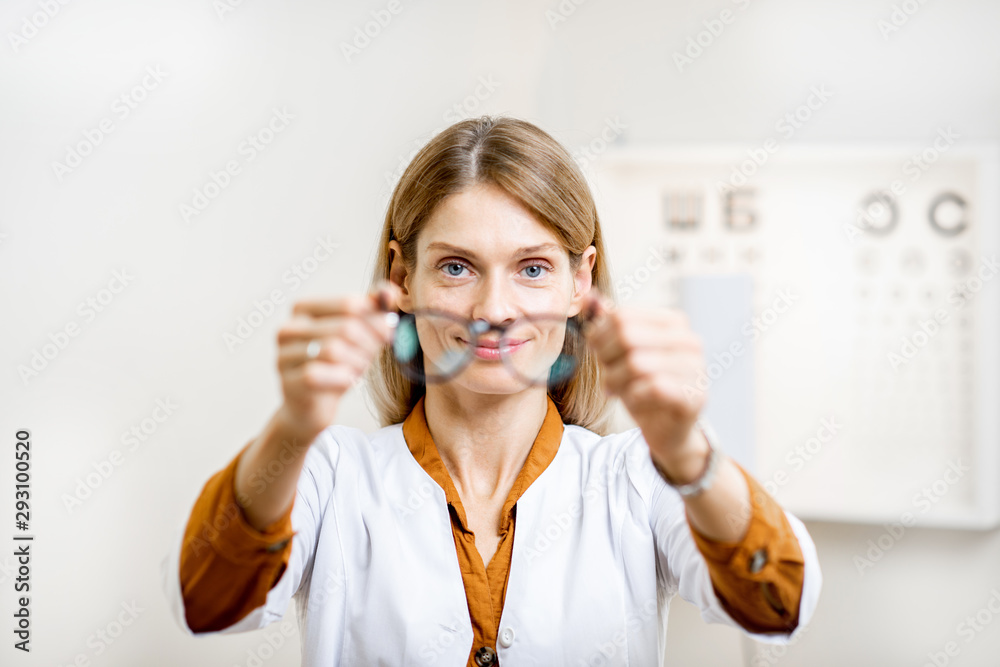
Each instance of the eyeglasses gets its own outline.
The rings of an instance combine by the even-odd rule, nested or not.
[[[555,386],[569,379],[576,371],[586,343],[581,332],[581,326],[575,320],[556,313],[532,314],[521,317],[507,325],[493,325],[482,319],[473,320],[439,309],[418,309],[411,313],[401,313],[392,340],[393,355],[403,373],[412,381],[431,383],[449,381],[473,363],[489,365],[502,364],[515,378],[526,384]]]

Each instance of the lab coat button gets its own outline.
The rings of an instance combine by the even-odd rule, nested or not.
[[[475,662],[478,667],[488,667],[496,665],[496,653],[491,647],[482,647],[475,653]]]
[[[507,627],[502,630],[499,636],[499,643],[502,647],[506,648],[510,646],[513,642],[514,638],[514,632],[512,628]]]
[[[766,550],[762,548],[753,553],[749,562],[749,571],[754,574],[758,573],[763,567],[767,561],[767,554]]]
[[[266,547],[266,551],[272,553],[277,552],[281,550],[285,547],[289,540],[286,539],[280,542],[273,544]]]

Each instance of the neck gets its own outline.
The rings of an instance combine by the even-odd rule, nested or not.
[[[516,394],[492,395],[461,391],[441,385],[428,385],[424,403],[427,425],[439,453],[460,495],[466,498],[504,500],[523,465],[543,423],[547,410],[547,392],[545,387],[532,387]]]

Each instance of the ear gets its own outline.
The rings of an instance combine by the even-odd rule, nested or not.
[[[571,307],[569,313],[570,317],[577,315],[582,309],[586,298],[591,291],[592,283],[592,274],[596,259],[596,246],[590,245],[582,255],[580,264],[573,277],[574,287],[574,293],[571,302]]]
[[[403,312],[412,312],[412,295],[409,288],[409,283],[410,275],[403,260],[402,248],[396,240],[389,240],[390,265],[389,280],[393,283],[400,287],[401,293],[398,299],[398,305]]]

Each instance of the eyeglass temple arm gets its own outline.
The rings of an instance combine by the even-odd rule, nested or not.
[[[594,324],[596,317],[597,304],[589,300],[579,314],[579,321],[581,330],[588,328]]]

